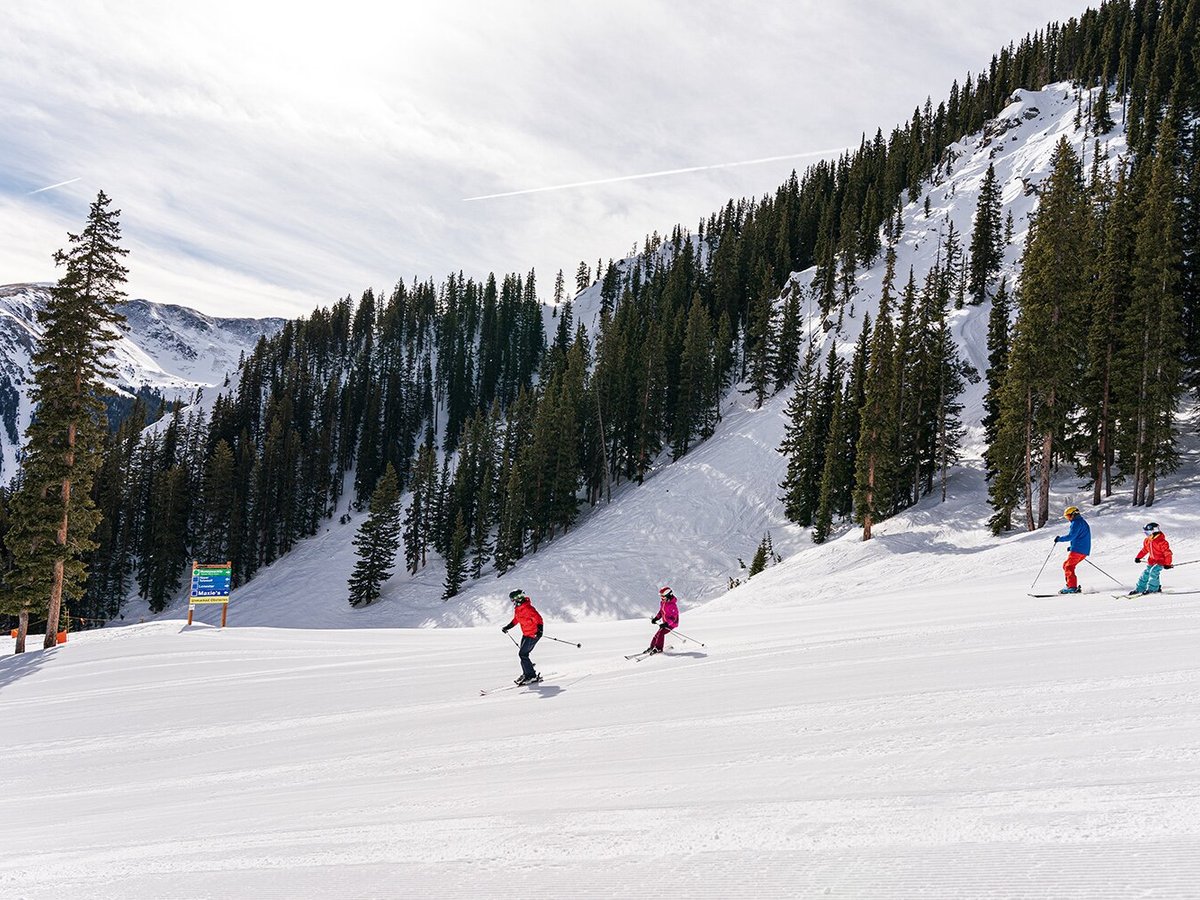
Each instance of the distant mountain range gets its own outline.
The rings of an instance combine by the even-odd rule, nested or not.
[[[111,384],[114,392],[131,395],[148,388],[169,399],[190,397],[199,389],[223,384],[226,374],[236,369],[241,355],[252,349],[261,336],[275,334],[286,321],[281,318],[217,318],[183,306],[134,299],[120,304],[119,310],[126,318],[122,336],[111,352],[118,375]],[[32,385],[32,356],[40,329],[35,315],[49,298],[49,283],[0,285],[0,482],[8,482],[17,472],[16,456],[32,413],[28,395]]]

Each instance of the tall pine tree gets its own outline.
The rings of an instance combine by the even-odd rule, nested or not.
[[[395,470],[389,463],[370,497],[368,515],[353,541],[358,559],[349,581],[349,601],[352,606],[368,605],[379,598],[382,584],[390,577],[400,544],[400,511],[398,481]]]
[[[119,210],[111,209],[111,200],[101,191],[90,207],[84,231],[68,235],[69,249],[55,252],[55,263],[66,269],[38,317],[43,333],[33,358],[35,416],[27,431],[21,488],[14,500],[10,543],[16,568],[9,581],[18,599],[21,632],[17,645],[22,651],[30,610],[45,610],[47,621],[44,647],[54,646],[62,604],[82,596],[86,571],[83,556],[95,546],[91,538],[100,517],[92,498],[92,483],[100,464],[107,423],[101,397],[104,377],[112,372],[104,354],[120,334],[115,326],[124,319],[116,310],[128,272],[121,260],[129,252],[120,246]]]

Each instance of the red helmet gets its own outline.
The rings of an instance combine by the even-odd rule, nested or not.
[[[665,586],[660,589],[659,593],[660,597],[665,598],[673,595],[672,588]]]

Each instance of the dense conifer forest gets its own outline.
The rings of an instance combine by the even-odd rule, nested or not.
[[[553,287],[554,325],[546,331],[535,273],[399,282],[390,291],[343,298],[261,341],[207,415],[184,408],[144,431],[151,410],[139,401],[107,440],[92,494],[101,516],[80,615],[111,618],[133,588],[157,611],[178,596],[189,559],[231,560],[239,584],[318,530],[348,493],[364,551],[347,597],[357,606],[378,597],[380,539],[403,548],[403,564],[415,573],[436,553],[447,561],[446,597],[489,570],[502,573],[572,527],[582,507],[606,501],[615,485],[640,481],[664,453],[677,459],[714,432],[724,392],[740,383],[756,403],[794,385],[783,446],[790,468],[779,493],[788,517],[825,541],[839,521],[855,520],[869,539],[872,525],[944,486],[963,434],[957,398],[966,380],[987,378],[986,459],[996,531],[1046,523],[1051,472],[1070,466],[1091,485],[1096,503],[1127,478],[1137,503],[1153,503],[1158,479],[1176,462],[1175,413],[1200,354],[1200,0],[1115,0],[1008,46],[936,104],[927,99],[902,126],[864,138],[858,149],[794,174],[771,195],[730,201],[696,226],[649,236],[630,260],[579,264],[569,285],[560,271]],[[938,264],[921,283],[894,268],[899,212],[947,162],[945,147],[993,118],[1015,91],[1067,80],[1100,93],[1080,116],[1096,140],[1115,127],[1108,104],[1125,103],[1130,156],[1115,173],[1083,165],[1066,143],[1060,146],[1023,253],[1020,288],[997,278],[1004,232],[994,171],[989,173],[971,234],[948,234]],[[801,312],[811,299],[830,331],[852,314],[855,275],[882,258],[888,268],[876,320],[865,317],[851,354],[818,354],[802,333]],[[946,321],[953,306],[992,303],[988,371],[978,373],[959,358]],[[575,320],[571,298],[596,283],[603,301],[595,333]],[[791,273],[817,266],[811,298],[789,284]]]

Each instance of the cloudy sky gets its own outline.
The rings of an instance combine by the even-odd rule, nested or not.
[[[559,268],[571,279],[579,262],[623,256],[650,231],[695,224],[730,198],[766,193],[819,153],[858,143],[861,133],[902,123],[927,95],[943,99],[953,79],[983,68],[999,47],[1046,23],[1082,13],[1086,0],[1011,0],[1004,4],[947,0],[777,0],[771,3],[544,0],[297,3],[221,0],[184,4],[147,0],[4,0],[0,22],[0,283],[54,280],[51,255],[84,220],[89,202],[103,189],[121,210],[132,296],[184,304],[219,315],[297,315],[367,287],[388,288],[401,278],[536,270],[544,299]],[[794,158],[625,180],[612,179],[785,156]]]

